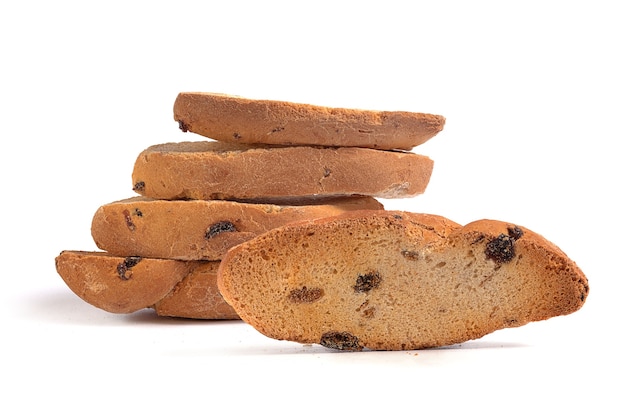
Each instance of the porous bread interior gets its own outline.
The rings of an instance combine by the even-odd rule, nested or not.
[[[362,347],[383,350],[413,349],[453,344],[477,338],[501,328],[511,327],[575,311],[582,305],[588,288],[583,275],[573,263],[540,236],[524,229],[525,235],[515,243],[516,255],[512,262],[500,263],[485,257],[485,244],[496,236],[491,229],[506,233],[508,224],[485,220],[485,233],[469,230],[466,234],[459,225],[436,216],[388,213],[384,216],[309,223],[273,231],[233,250],[221,264],[219,282],[222,293],[243,319],[268,336],[305,343],[319,343],[323,334],[330,332],[345,332],[357,337]],[[381,285],[364,292],[356,291],[358,277],[379,273]],[[315,300],[296,301],[289,296],[295,291],[315,293]]]

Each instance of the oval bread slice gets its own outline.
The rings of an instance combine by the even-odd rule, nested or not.
[[[382,149],[401,149],[408,150],[427,141],[443,129],[446,118],[438,115],[399,111],[380,111],[334,108],[271,100],[257,100],[221,94],[193,92],[182,92],[177,97],[174,104],[174,118],[184,132],[188,131],[217,140],[238,143],[250,143],[294,145],[349,146]]]
[[[130,254],[145,257],[187,260],[220,260],[229,248],[252,238],[273,228],[293,222],[337,215],[344,212],[361,209],[383,209],[382,204],[370,197],[351,197],[332,199],[317,203],[309,202],[297,205],[258,204],[221,200],[158,200],[142,197],[136,197],[102,205],[93,216],[91,227],[91,233],[97,247],[113,255],[123,256]]]
[[[191,272],[196,265],[192,263],[180,261],[163,259],[146,259],[136,256],[118,257],[109,255],[103,252],[71,251],[63,251],[56,257],[55,262],[57,271],[71,290],[82,299],[92,305],[109,312],[116,313],[130,313],[151,306],[168,294],[176,284]]]
[[[120,257],[101,252],[75,251],[64,251],[55,259],[57,271],[71,290],[86,302],[96,307],[112,313],[131,313],[147,308],[154,308],[158,316],[203,319],[237,319],[238,315],[234,311],[222,298],[216,283],[218,262],[181,261],[168,259],[143,258],[134,256]]]
[[[134,190],[141,195],[157,199],[204,199],[259,200],[312,197],[318,198],[357,195],[385,198],[402,198],[415,196],[424,192],[431,176],[433,163],[428,157],[408,152],[384,151],[360,148],[327,148],[298,146],[288,147],[257,147],[210,141],[159,144],[152,146],[141,152],[136,160],[132,176]]]
[[[587,280],[580,270],[561,250],[541,236],[525,228],[499,221],[481,220],[463,227],[440,216],[390,211],[377,212],[365,211],[349,213],[336,217],[281,227],[231,249],[220,265],[218,283],[222,295],[244,320],[269,337],[303,343],[318,343],[331,348],[347,350],[407,350],[450,345],[478,338],[497,330],[574,312],[584,304],[588,291]]]

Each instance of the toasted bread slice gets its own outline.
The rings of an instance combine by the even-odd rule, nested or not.
[[[252,238],[273,228],[292,222],[332,216],[348,211],[363,209],[383,209],[382,204],[370,197],[350,197],[298,204],[260,204],[219,200],[158,200],[141,197],[135,197],[102,205],[92,218],[91,233],[97,247],[113,255],[124,256],[130,254],[145,257],[187,260],[220,260],[229,248]]]
[[[334,108],[271,100],[257,100],[221,94],[192,92],[182,92],[177,97],[174,104],[174,118],[184,132],[189,131],[216,140],[238,143],[292,145],[345,146],[363,147],[387,150],[398,149],[408,150],[427,141],[443,129],[446,118],[438,115],[401,111],[380,111]]]
[[[147,308],[155,308],[157,315],[186,318],[213,319],[234,319],[238,317],[234,310],[222,299],[216,284],[216,273],[219,262],[182,261],[167,259],[144,258],[135,256],[120,257],[101,252],[73,251],[64,251],[55,259],[57,271],[71,290],[86,302],[105,311],[122,314],[135,312]]]
[[[164,297],[155,303],[153,307],[159,316],[196,319],[227,320],[239,319],[238,315],[230,305],[225,302],[217,286],[217,273],[220,261],[202,262],[188,275],[182,280]]]
[[[218,285],[224,298],[244,320],[269,337],[303,343],[319,343],[327,347],[350,350],[403,350],[443,346],[475,339],[500,329],[571,313],[581,308],[588,294],[587,279],[581,271],[561,250],[541,236],[521,226],[493,220],[480,220],[463,227],[440,216],[388,211],[364,211],[282,227],[233,248],[222,261],[218,274]]]
[[[258,200],[310,197],[332,197],[358,195],[387,198],[399,198],[415,196],[424,192],[431,176],[433,163],[428,157],[408,152],[384,151],[360,148],[342,148],[249,146],[209,141],[159,144],[152,146],[140,153],[135,163],[133,173],[133,188],[138,194],[157,199],[207,199]]]

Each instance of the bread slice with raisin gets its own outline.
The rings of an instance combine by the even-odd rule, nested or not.
[[[216,283],[218,262],[181,261],[168,259],[145,258],[134,256],[119,257],[102,252],[74,251],[63,251],[56,257],[55,262],[57,271],[69,288],[82,299],[93,306],[112,313],[131,313],[148,308],[154,308],[158,315],[185,318],[212,319],[235,319],[239,317],[222,298]]]
[[[431,176],[433,163],[428,157],[408,152],[384,151],[360,148],[331,148],[296,146],[288,147],[239,145],[212,141],[159,144],[142,151],[136,160],[132,176],[135,192],[156,199],[206,199],[263,200],[310,197],[314,196],[318,198],[357,195],[385,198],[399,198],[415,196],[424,192]]]
[[[157,200],[144,197],[135,197],[102,205],[93,216],[91,228],[92,237],[99,248],[113,255],[124,256],[131,254],[142,257],[163,258],[185,260],[220,260],[229,248],[252,238],[273,228],[292,222],[332,216],[348,211],[363,209],[382,210],[384,206],[372,197],[350,197],[329,199],[322,201],[293,201],[288,204],[260,204],[220,200]]]
[[[427,141],[443,129],[446,118],[438,115],[401,111],[380,111],[353,109],[334,108],[272,100],[258,100],[221,94],[193,92],[182,92],[177,97],[174,104],[174,118],[179,124],[180,129],[185,132],[189,131],[217,140],[238,143],[253,143],[295,145],[349,146],[391,150],[396,149],[408,150]]]
[[[318,343],[331,348],[350,350],[406,350],[450,345],[478,338],[495,331],[574,312],[584,304],[588,291],[587,279],[578,267],[556,246],[540,235],[520,226],[500,221],[481,220],[462,226],[440,216],[392,211],[363,211],[278,228],[231,249],[220,265],[217,283],[224,298],[244,320],[269,337],[303,343]]]

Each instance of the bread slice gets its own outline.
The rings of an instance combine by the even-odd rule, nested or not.
[[[479,338],[494,331],[573,312],[581,308],[588,294],[587,280],[581,271],[561,250],[541,236],[521,226],[493,220],[479,220],[463,227],[440,216],[392,211],[364,211],[281,227],[231,249],[220,265],[218,273],[218,286],[225,299],[244,320],[269,337],[303,343],[318,343],[331,348],[350,350],[408,350],[449,345]]]
[[[248,146],[210,141],[159,144],[152,146],[141,152],[135,163],[132,177],[135,191],[142,195],[157,199],[207,199],[260,200],[313,196],[322,197],[358,195],[386,198],[412,197],[424,192],[432,173],[433,161],[424,156],[408,152],[384,151],[360,148],[344,148]]]
[[[237,143],[253,143],[291,145],[349,146],[381,149],[401,149],[408,150],[427,141],[443,129],[445,121],[444,116],[420,113],[397,111],[380,111],[334,108],[270,100],[256,100],[221,94],[190,92],[184,92],[179,94],[174,103],[174,118],[179,124],[181,130],[193,132],[212,139]]]
[[[239,317],[221,296],[216,286],[216,273],[219,262],[189,262],[166,259],[143,258],[134,256],[120,257],[101,252],[73,251],[63,251],[55,260],[57,271],[69,288],[82,299],[93,306],[112,313],[131,313],[147,308],[155,308],[157,315],[187,318],[218,319],[233,319]]]
[[[221,200],[157,200],[144,197],[134,197],[101,206],[96,212],[92,220],[91,231],[93,239],[99,248],[113,255],[124,256],[131,254],[144,257],[176,259],[183,260],[220,260],[230,247],[248,240],[273,228],[292,222],[337,215],[347,211],[363,209],[382,210],[382,204],[370,197],[350,197],[330,199],[323,201],[302,203],[293,202],[289,205],[259,204]]]
[[[230,305],[225,302],[217,286],[217,273],[220,261],[212,262],[200,262],[196,268],[176,285],[167,295],[153,305],[157,315],[180,318],[222,320],[240,319],[238,315]]]
[[[99,252],[73,251],[63,251],[55,260],[57,271],[71,290],[86,302],[106,311],[114,313],[131,313],[150,306],[165,297],[177,283],[190,273],[196,265],[192,263],[165,259],[145,259],[136,256],[118,257]]]

